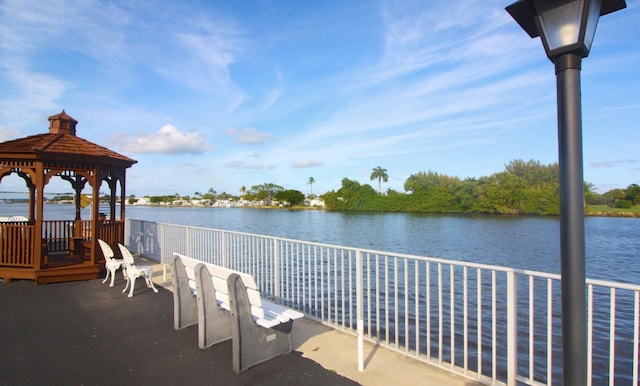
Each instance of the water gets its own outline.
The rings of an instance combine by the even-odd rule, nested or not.
[[[329,212],[314,210],[272,210],[264,209],[127,206],[126,215],[131,219],[229,230],[324,243],[495,265],[560,274],[559,217],[540,217],[469,215],[460,216],[393,213],[365,213]],[[640,283],[640,219],[589,217],[585,221],[586,253],[587,278],[633,283]],[[44,219],[74,219],[74,209],[71,205],[47,204],[44,210]],[[27,204],[0,204],[0,216],[27,215]],[[82,211],[83,218],[90,218],[90,207]]]
[[[183,208],[127,207],[127,217],[134,219],[230,230],[332,244],[495,265],[553,273],[560,273],[559,221],[558,217],[456,216],[392,213],[351,213],[308,210],[299,211],[227,208]],[[585,221],[587,278],[639,283],[640,274],[640,219],[588,217]]]

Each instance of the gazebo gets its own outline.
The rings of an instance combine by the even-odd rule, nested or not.
[[[49,117],[49,132],[0,143],[0,188],[4,177],[15,174],[24,180],[28,191],[28,215],[24,221],[0,221],[0,277],[5,283],[15,279],[33,280],[37,283],[45,283],[94,279],[99,277],[103,268],[103,258],[97,247],[97,238],[101,239],[112,245],[124,241],[125,197],[125,171],[137,161],[76,136],[77,121],[63,111],[59,114]],[[44,219],[45,188],[54,175],[68,182],[74,193],[75,219]],[[82,207],[91,203],[90,219],[82,219]],[[109,196],[100,198],[100,188],[104,181],[109,187]],[[81,194],[87,183],[91,194]]]

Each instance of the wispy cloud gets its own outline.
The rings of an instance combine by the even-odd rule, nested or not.
[[[3,126],[0,125],[0,141],[4,141],[11,140],[16,138],[18,134],[18,131],[13,129],[7,128]]]
[[[225,161],[224,166],[228,168],[235,169],[255,170],[259,171],[264,170],[272,170],[276,167],[274,165],[263,163],[249,163],[244,161],[238,160],[226,162]]]
[[[12,125],[17,125],[32,121],[34,117],[38,117],[43,110],[50,111],[52,115],[58,108],[57,101],[63,95],[68,86],[64,81],[43,73],[29,72],[19,69],[10,69],[5,72],[6,79],[10,84],[3,91],[5,98],[0,99],[0,115],[7,117],[5,122]]]
[[[290,165],[294,168],[309,168],[316,167],[320,166],[324,164],[324,162],[319,160],[304,159],[298,160],[297,160]]]
[[[124,137],[116,135],[111,138],[111,143],[124,151],[135,153],[151,153],[175,155],[184,154],[198,154],[203,153],[211,149],[211,145],[207,143],[206,138],[202,133],[194,132],[182,132],[174,126],[167,124],[160,128],[157,132],[150,134],[135,135]]]
[[[230,128],[225,131],[229,136],[233,137],[236,142],[247,145],[251,145],[262,144],[269,141],[273,141],[276,139],[272,135],[260,132],[254,129],[249,128],[241,129]]]
[[[610,161],[594,162],[590,163],[591,166],[595,168],[613,168],[626,166],[638,164],[636,163],[640,162],[636,159],[626,159],[624,160],[614,160]]]
[[[204,18],[195,22],[172,25],[164,35],[158,38],[166,39],[171,49],[158,52],[153,65],[156,71],[172,81],[182,85],[187,84],[192,88],[206,92],[217,92],[224,91],[238,93],[230,78],[229,66],[236,61],[236,57],[244,45],[240,31],[226,20],[209,20]]]

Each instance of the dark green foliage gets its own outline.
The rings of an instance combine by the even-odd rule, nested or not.
[[[268,205],[271,205],[271,202],[274,198],[276,193],[283,191],[285,189],[281,186],[270,183],[264,183],[264,184],[252,186],[250,190],[245,194],[245,199],[263,201]]]
[[[621,200],[617,200],[615,207],[617,208],[626,209],[630,209],[633,205],[631,201],[624,199],[619,199]]]
[[[395,191],[389,191],[386,196],[378,194],[370,185],[362,185],[358,182],[346,178],[342,180],[342,187],[337,191],[328,192],[322,196],[327,209],[332,210],[398,211],[405,212],[446,213],[530,214],[537,215],[559,215],[559,185],[557,164],[543,165],[536,161],[515,160],[504,166],[506,170],[487,177],[461,179],[431,171],[414,173],[406,181],[404,187],[407,193],[403,194]]]
[[[74,200],[74,196],[70,195],[56,195],[56,196],[48,200],[51,202],[69,201],[73,201]]]
[[[346,210],[369,211],[384,211],[383,205],[380,205],[385,197],[380,195],[368,184],[362,185],[358,182],[345,178],[342,181],[342,187],[336,192],[329,192],[322,196],[325,202],[325,206],[331,210]]]
[[[627,193],[626,198],[627,200],[631,201],[633,205],[640,205],[640,186],[636,184],[631,184],[626,190]]]
[[[152,204],[169,203],[174,202],[172,201],[176,200],[176,196],[174,195],[167,195],[165,196],[153,196],[149,197],[149,199]]]
[[[634,205],[640,205],[640,186],[636,184],[631,184],[625,189],[613,189],[603,194],[598,194],[590,192],[585,192],[585,200],[588,205],[606,205],[610,207],[623,208],[630,208]],[[618,205],[629,205],[623,201],[627,201],[632,205],[628,207],[621,207]],[[624,203],[619,204],[620,200]]]
[[[305,198],[303,193],[297,190],[285,190],[281,191],[275,192],[274,199],[280,201],[281,203],[286,202],[287,206],[293,206],[298,205],[303,203]]]

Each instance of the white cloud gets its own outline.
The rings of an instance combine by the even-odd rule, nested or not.
[[[226,130],[227,134],[233,137],[237,142],[248,145],[252,145],[266,143],[264,142],[275,140],[273,136],[265,133],[261,133],[254,129],[247,128],[245,129],[238,129],[230,128]]]
[[[590,165],[595,168],[611,168],[633,164],[631,165],[638,163],[638,160],[634,159],[628,159],[624,160],[618,160],[599,162],[592,162]]]
[[[154,153],[175,155],[182,154],[199,154],[210,150],[212,146],[206,142],[206,138],[202,133],[194,132],[182,132],[172,125],[168,124],[163,126],[156,132],[151,134],[126,137],[121,136],[112,138],[112,143],[114,143],[123,150],[135,153]]]
[[[272,170],[276,167],[270,164],[254,163],[247,163],[243,161],[239,160],[235,160],[224,163],[225,167],[236,169],[255,170]]]
[[[323,162],[318,160],[302,159],[300,160],[296,160],[296,161],[292,163],[292,167],[297,168],[307,168],[319,166],[323,165]]]
[[[0,125],[0,142],[3,142],[9,140],[15,139],[18,137],[19,133],[17,130],[11,129]]]
[[[54,77],[40,73],[24,71],[23,69],[11,69],[4,72],[7,82],[11,85],[4,91],[4,98],[0,99],[0,114],[6,117],[5,123],[16,125],[23,124],[41,113],[42,110],[52,112],[51,114],[59,112],[59,108],[56,102],[65,92],[67,85],[64,81],[60,81]]]

